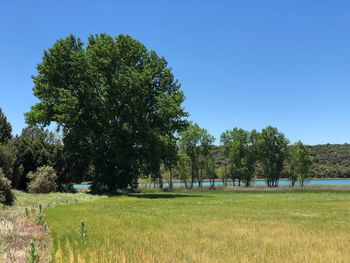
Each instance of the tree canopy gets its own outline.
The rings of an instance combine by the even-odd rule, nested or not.
[[[288,147],[289,141],[283,134],[278,131],[278,129],[271,126],[262,129],[262,130],[258,137],[257,141],[257,145],[259,157],[262,166],[263,174],[267,181],[268,186],[277,187],[279,179],[282,175],[285,160],[287,159],[288,151]]]
[[[300,183],[302,186],[304,183],[305,178],[309,175],[309,173],[312,163],[309,150],[301,141],[299,141],[290,147],[290,179],[293,186],[298,179]]]
[[[204,173],[211,178],[214,176],[215,170],[214,161],[212,153],[213,145],[215,139],[206,129],[199,127],[199,125],[195,123],[190,122],[188,126],[184,131],[180,133],[180,152],[186,153],[190,161],[191,169],[191,188],[197,179],[199,186],[203,185],[202,184]]]
[[[126,35],[120,35],[114,38],[106,34],[90,35],[86,45],[78,38],[71,35],[64,39],[58,40],[51,48],[44,52],[43,59],[37,67],[38,72],[34,78],[34,94],[39,100],[26,115],[26,121],[30,124],[39,124],[46,127],[53,122],[62,130],[65,150],[70,161],[72,173],[82,179],[92,180],[95,188],[110,190],[132,186],[136,183],[138,175],[142,172],[146,173],[159,171],[160,162],[171,159],[165,154],[169,151],[161,151],[174,145],[175,133],[182,130],[186,123],[185,118],[187,114],[181,105],[184,100],[184,95],[180,88],[180,84],[174,77],[164,58],[159,56],[153,51],[149,51],[141,43]],[[91,168],[94,174],[89,178],[83,178]]]

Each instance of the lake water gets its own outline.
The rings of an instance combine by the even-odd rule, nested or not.
[[[311,180],[305,181],[304,185],[350,185],[350,179],[336,179],[332,180],[330,179],[326,179],[324,180]],[[91,187],[89,186],[91,185],[83,184],[74,184],[73,187],[78,190],[79,189],[83,189]],[[257,185],[266,185],[266,182],[263,180],[255,180],[252,182],[252,186]],[[280,180],[278,185],[289,185],[291,184],[289,180]],[[180,187],[185,185],[182,183],[177,183],[173,183],[174,188],[175,187]],[[218,186],[223,185],[223,183],[216,180],[215,185]],[[204,186],[210,186],[210,183],[206,181],[201,184]],[[164,183],[164,187],[166,187],[169,185],[166,183]],[[232,185],[232,182],[228,182],[228,185]],[[140,186],[147,186],[144,184],[140,184]],[[195,183],[194,186],[198,186],[198,183]]]

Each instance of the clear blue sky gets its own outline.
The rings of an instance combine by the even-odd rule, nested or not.
[[[293,142],[299,139],[308,144],[350,142],[350,1],[323,0],[265,1],[189,1],[45,1],[0,1],[0,104],[14,128],[14,133],[19,133],[25,125],[23,114],[37,101],[32,94],[33,83],[30,76],[36,73],[36,64],[40,62],[43,50],[49,48],[55,40],[73,34],[85,40],[89,34],[105,32],[112,35],[129,34],[167,59],[176,77],[181,83],[186,96],[185,108],[191,114],[190,119],[207,129],[217,137],[226,129],[238,126],[247,129],[260,129],[270,124],[277,127]]]

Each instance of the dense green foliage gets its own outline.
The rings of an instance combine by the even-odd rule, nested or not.
[[[233,182],[236,178],[238,181],[238,185],[240,186],[243,179],[245,186],[249,186],[255,174],[256,167],[256,162],[258,159],[258,150],[257,145],[258,133],[254,130],[250,132],[237,128],[233,128],[235,129],[225,131],[220,138],[223,146],[224,162],[224,168],[221,176],[225,185],[229,177]]]
[[[62,143],[57,135],[52,132],[46,131],[37,127],[26,127],[18,138],[15,139],[17,162],[23,167],[23,175],[17,184],[19,189],[26,189],[28,181],[27,174],[30,172],[35,172],[39,167],[47,165],[54,167],[59,177],[58,183],[60,185],[68,183],[68,177],[66,169],[66,163],[64,155]]]
[[[14,195],[11,189],[11,184],[9,180],[5,177],[5,175],[0,166],[0,204],[7,205],[12,205],[15,199]]]
[[[320,145],[306,146],[309,150],[312,163],[307,178],[350,178],[350,144],[323,144],[325,145]],[[220,146],[215,146],[213,150],[216,163],[217,167],[223,170],[225,165],[224,150],[224,146],[222,145]],[[259,173],[256,173],[256,177],[263,178],[263,175]],[[287,177],[289,173],[284,173],[283,178]],[[285,170],[289,169],[285,166]]]
[[[196,179],[200,187],[204,178],[215,179],[215,165],[212,153],[213,144],[215,139],[212,135],[209,134],[207,130],[199,127],[198,124],[193,123],[189,123],[187,129],[180,133],[179,146],[179,152],[181,164],[180,164],[178,173],[180,177],[182,177],[181,172],[186,172],[183,167],[185,159],[183,155],[185,153],[190,161],[191,177],[191,189]]]
[[[269,126],[264,129],[260,132],[253,130],[251,132],[236,128],[223,132],[220,138],[222,145],[221,151],[223,162],[223,167],[220,167],[220,163],[215,160],[214,141],[214,137],[210,135],[205,129],[201,128],[196,124],[191,123],[184,132],[180,133],[180,140],[178,152],[180,162],[182,162],[178,169],[177,175],[181,180],[186,177],[181,176],[181,172],[187,172],[188,169],[184,169],[185,161],[184,154],[186,154],[188,159],[187,165],[191,165],[191,188],[196,179],[200,188],[204,178],[209,179],[213,187],[214,185],[214,180],[220,176],[225,186],[230,178],[235,185],[235,180],[238,180],[238,186],[243,181],[245,186],[249,186],[254,177],[259,174],[265,178],[268,186],[273,187],[278,186],[278,181],[283,175],[285,165],[288,159],[288,141],[282,133],[278,132],[277,128]]]
[[[0,144],[4,144],[5,143],[12,138],[12,127],[10,123],[8,122],[6,117],[3,112],[1,108],[0,109]]]
[[[53,250],[52,254],[54,262],[69,262],[73,258],[84,262],[123,262],[299,262],[347,262],[349,258],[350,226],[350,198],[349,191],[275,191],[219,191],[156,193],[149,192],[125,196],[116,196],[78,205],[56,207],[47,209],[45,214],[53,239]],[[80,228],[82,219],[86,225],[87,238],[86,243],[81,239]]]
[[[4,172],[7,178],[11,181],[13,186],[16,187],[19,185],[19,182],[23,173],[23,167],[18,165],[17,152],[17,148],[15,142],[16,141],[11,140],[4,144],[0,144],[0,166]]]
[[[50,165],[55,169],[58,176],[57,181],[59,189],[67,188],[66,186],[70,181],[66,167],[67,165],[65,156],[63,150],[63,146],[58,136],[52,132],[46,131],[38,127],[27,127],[23,130],[21,135],[7,140],[6,143],[0,144],[0,165],[7,179],[10,180],[12,187],[18,189],[26,190],[29,179],[27,175],[31,172],[35,172],[40,166]]]
[[[27,123],[47,125],[54,121],[62,129],[64,145],[71,171],[78,178],[92,180],[94,189],[107,190],[136,185],[139,174],[158,173],[162,162],[175,159],[167,150],[175,145],[175,133],[183,128],[185,122],[183,118],[186,114],[181,107],[184,96],[165,59],[160,57],[154,51],[147,51],[144,45],[128,36],[120,35],[114,38],[105,34],[90,36],[85,47],[79,38],[71,36],[56,42],[49,50],[44,52],[43,60],[37,67],[38,73],[34,78],[34,95],[40,100],[26,115]],[[92,171],[90,178],[81,177],[89,171]]]
[[[60,186],[69,182],[66,167],[66,162],[63,151],[63,146],[60,140],[53,132],[49,132],[37,127],[27,127],[23,130],[21,135],[9,140],[4,144],[0,144],[0,167],[1,167],[14,188],[26,190],[28,180],[27,173],[36,171],[39,167],[47,165],[53,166],[57,172],[59,177],[58,182]]]
[[[313,163],[311,167],[310,174],[311,177],[324,178],[350,178],[350,144],[325,144],[323,145],[308,146]]]
[[[303,186],[305,179],[309,176],[310,168],[312,164],[309,151],[307,147],[300,141],[298,141],[298,142],[291,146],[290,149],[290,159],[289,163],[290,171],[290,180],[293,187],[295,183],[298,180],[302,186]]]
[[[57,177],[56,172],[52,167],[48,166],[43,166],[38,168],[35,172],[32,172],[28,173],[27,177],[28,177],[30,181],[28,185],[28,191],[32,193],[46,193],[55,192],[57,188],[57,182],[56,184]]]
[[[285,162],[287,158],[288,153],[288,149],[287,147],[289,142],[282,133],[281,133],[274,127],[269,126],[263,129],[259,135],[257,141],[258,154],[260,163],[262,168],[262,175],[267,181],[267,185],[275,187],[278,186],[278,181],[283,175],[283,170]]]

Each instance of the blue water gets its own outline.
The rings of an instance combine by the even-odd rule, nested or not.
[[[90,188],[90,185],[86,184],[73,184],[73,188],[77,190],[81,189],[85,189]]]
[[[325,179],[327,180],[309,180],[304,182],[304,185],[350,185],[350,179],[345,179],[341,180],[337,179],[333,180]],[[90,185],[86,184],[74,184],[73,187],[78,190],[79,189],[85,189],[90,187]],[[266,185],[266,182],[263,180],[254,180],[252,183],[253,187],[255,185]],[[291,185],[290,181],[288,180],[280,180],[278,185]],[[178,187],[185,186],[184,183],[173,183],[173,187]],[[223,183],[216,180],[215,185],[218,186],[223,185]],[[210,186],[210,182],[203,182],[202,185],[205,186]],[[163,183],[164,187],[167,187],[168,185],[167,183]],[[232,182],[228,182],[228,185],[232,185]],[[146,186],[148,185],[142,184],[139,185],[142,186]],[[193,185],[198,186],[198,182]],[[237,186],[237,181],[236,184]]]

